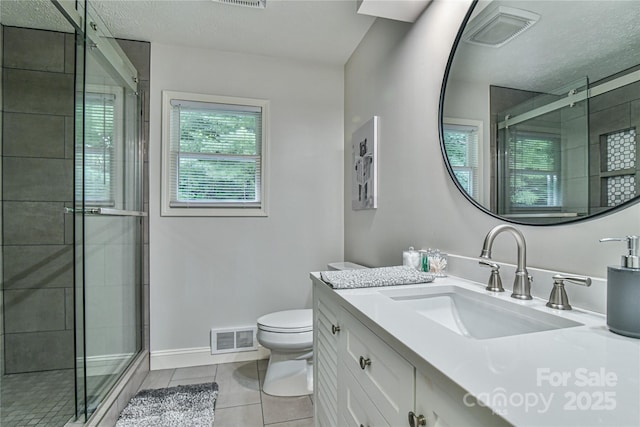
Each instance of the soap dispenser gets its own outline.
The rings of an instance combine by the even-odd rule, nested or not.
[[[626,241],[628,254],[621,256],[621,266],[608,266],[607,271],[607,326],[612,332],[629,337],[640,338],[640,311],[637,307],[640,303],[640,259],[638,255],[640,242],[638,236],[627,236],[622,238],[604,238],[599,242],[618,241]]]

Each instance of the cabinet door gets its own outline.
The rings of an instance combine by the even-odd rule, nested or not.
[[[321,426],[334,427],[338,425],[338,400],[337,396],[338,384],[338,343],[340,331],[339,316],[340,308],[337,304],[333,304],[321,291],[314,290],[314,406],[316,425]]]
[[[425,417],[427,427],[474,427],[478,426],[493,427],[511,426],[504,419],[487,408],[474,404],[475,400],[471,397],[461,388],[452,382],[446,379],[440,374],[436,374],[432,377],[416,371],[416,415]]]
[[[414,400],[414,367],[357,319],[345,312],[342,321],[343,325],[340,358],[341,362],[354,377],[373,403],[390,425],[399,426],[407,425],[407,414],[412,408]]]
[[[339,397],[340,419],[345,427],[385,427],[390,425],[371,401],[360,385],[349,371],[344,369],[340,377],[341,381],[338,397]]]

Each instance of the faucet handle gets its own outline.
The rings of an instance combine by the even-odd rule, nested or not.
[[[490,267],[492,271],[486,288],[484,288],[488,291],[497,292],[504,292],[504,290],[499,272],[500,266],[496,263],[485,260],[480,260],[479,264]]]
[[[493,269],[498,270],[499,270],[500,266],[496,263],[483,259],[482,258],[479,262],[480,265],[487,266]]]
[[[547,307],[562,310],[571,310],[572,308],[568,301],[568,297],[565,290],[564,285],[565,280],[576,284],[588,287],[591,286],[591,278],[584,276],[573,276],[557,274],[553,276],[554,285],[550,295],[549,300],[546,304]]]

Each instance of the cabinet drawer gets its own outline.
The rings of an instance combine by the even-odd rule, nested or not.
[[[414,367],[359,321],[346,313],[343,320],[344,328],[343,354],[344,365],[370,397],[373,403],[391,425],[405,425],[408,412],[412,409],[414,398]]]
[[[343,383],[339,391],[340,413],[341,422],[344,426],[353,427],[382,427],[390,425],[381,414],[351,373],[346,370],[342,378]]]

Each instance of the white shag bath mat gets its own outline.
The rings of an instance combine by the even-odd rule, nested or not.
[[[133,397],[119,416],[116,427],[209,427],[213,426],[215,404],[218,393],[218,384],[214,382],[201,384],[177,386],[169,388],[150,390],[142,390]]]

